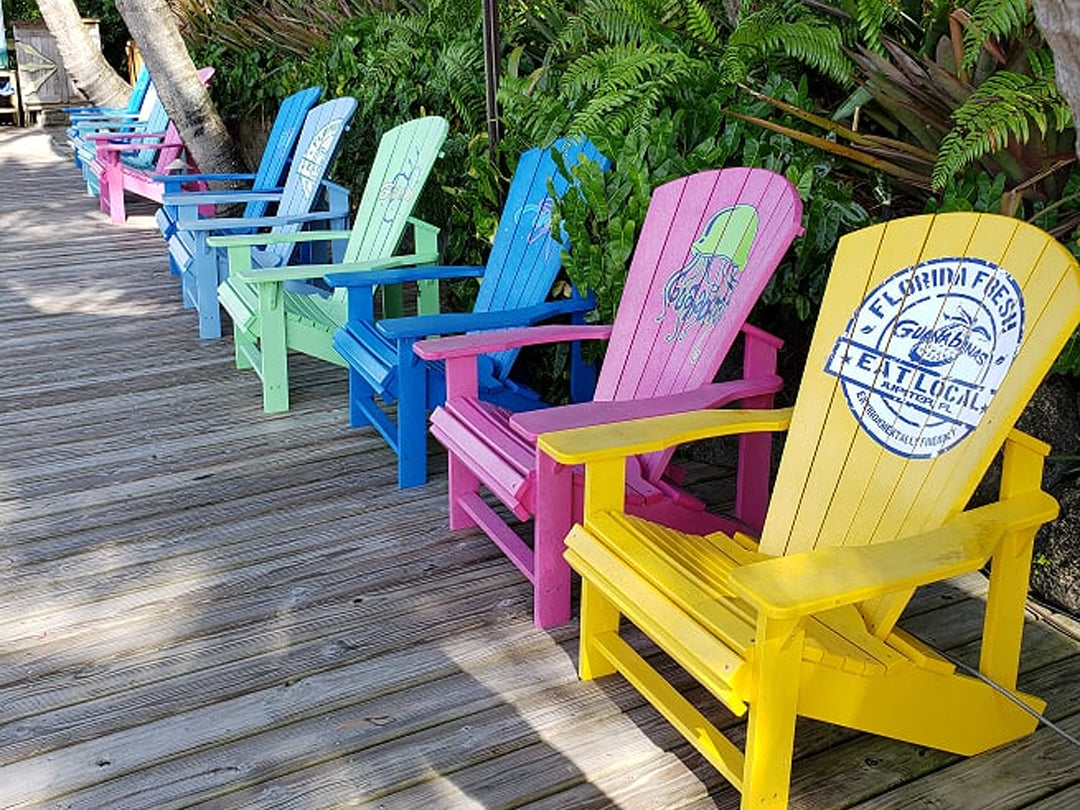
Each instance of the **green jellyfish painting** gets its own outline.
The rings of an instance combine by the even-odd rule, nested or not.
[[[690,248],[690,257],[684,266],[669,277],[663,289],[663,308],[656,320],[663,321],[671,311],[675,317],[675,324],[665,339],[670,342],[682,341],[691,325],[701,326],[698,338],[690,353],[692,363],[699,357],[705,334],[723,317],[757,234],[758,218],[756,209],[749,205],[741,204],[722,209],[712,216]]]

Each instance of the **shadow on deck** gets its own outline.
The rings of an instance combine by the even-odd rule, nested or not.
[[[258,379],[233,367],[230,340],[199,343],[193,314],[183,308],[148,206],[136,207],[126,226],[113,225],[82,192],[79,174],[41,130],[4,130],[0,136],[0,575],[4,579],[0,637],[0,807],[142,808],[197,807],[564,808],[734,808],[739,797],[622,681],[578,682],[574,625],[547,634],[531,627],[530,588],[480,534],[447,530],[444,474],[418,490],[397,491],[394,456],[372,431],[348,429],[344,371],[295,357],[292,413],[264,415]],[[1044,728],[1023,742],[970,760],[809,722],[799,726],[791,808],[1072,808],[1080,805],[1080,752]],[[1080,733],[1080,646],[1042,623],[1030,624],[1022,687],[1050,700],[1049,715],[1074,734]],[[929,642],[970,661],[976,655],[984,582],[975,575],[920,594],[904,624]]]

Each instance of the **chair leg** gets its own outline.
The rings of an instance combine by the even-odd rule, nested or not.
[[[236,368],[240,370],[252,369],[254,367],[249,354],[257,348],[257,340],[251,333],[242,329],[239,325],[234,324],[233,332],[234,340],[234,351]]]
[[[264,412],[284,412],[289,410],[289,398],[287,340],[283,292],[275,281],[258,284],[260,329],[259,348],[261,357]]]
[[[199,335],[201,339],[216,339],[221,337],[221,325],[220,308],[217,296],[217,273],[214,267],[204,267],[200,265],[196,268],[195,291],[199,328]],[[213,256],[209,259],[213,263]]]
[[[124,187],[119,164],[109,163],[102,173],[100,180],[100,206],[102,210],[108,212],[114,223],[123,223],[126,219],[126,213],[124,197]]]
[[[427,372],[426,363],[413,354],[412,340],[399,340],[398,345],[398,368],[399,390],[397,410],[399,489],[423,485],[427,479],[426,438]]]
[[[770,808],[784,810],[788,805],[803,637],[800,620],[771,621],[762,616],[758,620],[753,662],[753,685],[751,691],[741,806],[742,810],[754,808]]]
[[[565,548],[564,539],[572,524],[573,476],[571,468],[559,464],[537,449],[536,454],[536,502],[544,505],[536,513],[534,528],[534,621],[537,627],[545,628],[566,623],[571,618],[570,568],[563,555]]]
[[[374,390],[360,374],[350,367],[349,374],[349,410],[350,426],[356,428],[370,425],[371,421],[365,408],[365,404],[370,408],[374,408]]]
[[[600,588],[587,580],[583,580],[580,612],[579,673],[581,680],[590,680],[614,673],[617,669],[594,644],[592,639],[601,634],[618,632],[620,617],[617,607],[603,595]]]
[[[460,503],[466,494],[480,494],[480,482],[478,478],[466,464],[451,451],[448,456],[449,529],[454,530],[467,528],[473,526],[475,522]]]

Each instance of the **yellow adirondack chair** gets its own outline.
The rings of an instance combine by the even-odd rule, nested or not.
[[[1080,267],[1061,245],[1033,226],[1001,216],[960,213],[902,219],[847,235],[838,248],[796,404],[792,409],[768,411],[707,411],[545,434],[538,444],[560,464],[586,464],[585,516],[568,536],[566,557],[583,578],[580,673],[587,679],[619,671],[741,792],[743,808],[786,808],[796,716],[804,716],[969,756],[1031,733],[1038,721],[981,679],[959,673],[948,660],[895,626],[915,588],[992,564],[979,669],[1022,703],[1040,712],[1044,701],[1016,691],[1024,605],[1035,530],[1057,514],[1057,503],[1039,488],[1046,445],[1013,429],[1014,422],[1080,319]],[[622,513],[624,458],[711,436],[787,429],[788,436],[759,544],[742,535],[686,535]],[[619,633],[620,615],[627,617],[738,716],[749,712],[745,752],[740,750],[650,666]],[[964,509],[983,473],[1001,448],[1005,456],[999,502]]]

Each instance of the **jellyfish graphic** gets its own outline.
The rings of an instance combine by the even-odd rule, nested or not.
[[[750,205],[738,204],[721,210],[711,217],[690,249],[690,255],[685,265],[670,276],[664,286],[662,297],[663,308],[655,320],[662,321],[672,312],[676,322],[664,339],[669,342],[681,342],[692,325],[700,328],[690,355],[691,362],[697,361],[708,332],[722,317],[727,308],[756,236],[758,225],[757,210]]]

